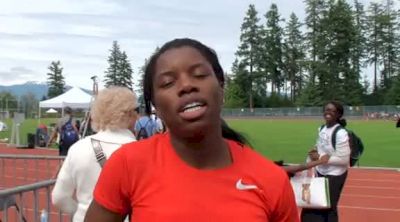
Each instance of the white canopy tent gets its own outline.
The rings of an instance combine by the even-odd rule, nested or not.
[[[52,108],[51,108],[47,110],[46,113],[53,114],[54,113],[58,113],[58,111]]]
[[[41,113],[40,109],[43,108],[61,108],[63,111],[63,108],[68,106],[69,107],[73,109],[89,109],[92,97],[91,95],[85,92],[81,89],[78,87],[74,87],[59,96],[49,99],[50,100],[41,101],[39,104],[39,119],[41,115]]]

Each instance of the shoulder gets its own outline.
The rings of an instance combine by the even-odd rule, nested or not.
[[[79,140],[73,144],[70,148],[67,155],[72,157],[77,155],[80,156],[83,154],[84,154],[85,150],[87,150],[87,148],[91,148],[90,137],[86,137],[84,138]]]
[[[348,130],[341,126],[337,126],[339,127],[337,131],[337,136],[340,137],[347,137],[348,135]]]
[[[143,139],[138,141],[131,142],[123,145],[121,148],[114,152],[112,156],[118,156],[124,159],[129,163],[145,164],[149,164],[154,155],[156,155],[158,150],[164,146],[167,142],[167,135],[163,134],[157,134],[147,139]]]
[[[245,167],[254,172],[259,176],[267,180],[272,179],[275,181],[284,181],[284,179],[287,179],[287,174],[282,168],[266,157],[262,155],[256,151],[245,145],[232,141],[230,141],[230,145],[232,149],[237,150],[234,152],[238,152],[237,156],[241,159],[239,160],[241,164],[245,165]]]
[[[241,149],[239,156],[240,174],[244,175],[245,182],[254,183],[258,185],[262,191],[268,206],[272,209],[275,204],[280,199],[282,195],[288,188],[289,179],[287,174],[282,167],[278,166],[272,161],[246,146],[242,146],[233,144],[235,142],[230,142],[235,149]]]

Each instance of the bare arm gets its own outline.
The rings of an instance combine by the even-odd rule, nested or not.
[[[126,216],[127,215],[120,215],[122,214],[115,213],[105,208],[99,204],[93,199],[86,213],[85,217],[84,222],[122,222]]]
[[[287,166],[282,166],[285,171],[289,173],[296,173],[316,166],[322,164],[326,164],[329,160],[330,157],[327,155],[323,155],[325,156],[321,156],[321,158],[304,164]]]
[[[76,124],[74,124],[72,125],[75,132],[79,135],[79,131]]]
[[[56,129],[55,128],[52,132],[52,133],[46,145],[48,147],[52,144],[53,140],[57,137],[58,130]]]

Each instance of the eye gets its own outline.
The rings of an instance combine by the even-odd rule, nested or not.
[[[162,81],[160,85],[160,88],[168,88],[172,86],[174,82],[173,80],[164,80],[166,81]]]
[[[194,77],[199,78],[204,78],[210,75],[209,73],[205,72],[195,72],[193,75]]]
[[[173,85],[175,81],[175,77],[171,74],[160,74],[156,79],[156,86],[159,88],[164,89],[162,88],[167,88]]]

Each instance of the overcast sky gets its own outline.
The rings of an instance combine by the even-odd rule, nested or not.
[[[98,74],[102,86],[104,73],[108,65],[107,59],[113,40],[117,40],[121,46],[122,50],[126,51],[131,62],[136,76],[139,68],[156,47],[174,38],[185,37],[195,38],[210,46],[216,50],[224,68],[229,71],[234,58],[234,54],[239,43],[240,27],[249,4],[255,4],[260,17],[266,13],[272,3],[277,3],[279,12],[283,18],[288,18],[291,12],[295,12],[300,19],[304,19],[304,5],[303,0],[184,0],[160,0],[156,1],[148,0],[0,0],[0,85],[8,85],[33,81],[46,82],[47,68],[52,61],[60,60],[64,69],[65,80],[68,85],[84,87],[90,89],[92,85],[90,77]],[[369,1],[363,0],[364,4]]]

